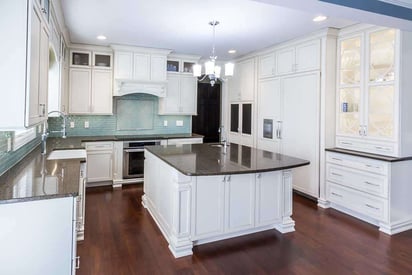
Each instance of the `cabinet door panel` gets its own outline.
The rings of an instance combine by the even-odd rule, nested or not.
[[[255,74],[254,73],[254,60],[252,59],[238,64],[240,71],[240,84],[241,100],[244,101],[253,101],[254,99]]]
[[[296,46],[296,71],[298,72],[302,72],[311,70],[315,70],[320,68],[320,40],[316,40],[300,45]]]
[[[245,229],[250,228],[254,226],[255,185],[255,174],[244,174],[242,175],[234,175],[226,176],[227,182],[226,181],[227,189],[227,205],[226,203],[227,211],[227,222],[226,226],[228,231],[237,231],[241,229]]]
[[[70,69],[70,82],[69,113],[90,113],[90,108],[91,78],[91,73],[90,69]]]
[[[133,77],[133,53],[131,52],[126,52],[116,51],[115,54],[115,70],[114,68],[115,75],[115,79],[132,79]]]
[[[165,109],[164,112],[167,113],[179,113],[180,99],[180,85],[179,76],[177,75],[169,75],[168,77],[167,90],[167,96],[164,100]]]
[[[194,116],[197,112],[197,80],[195,77],[191,76],[181,76],[180,79],[180,102],[181,112],[187,114],[194,114]]]
[[[274,198],[281,196],[282,188],[282,172],[271,172],[269,173],[265,173],[257,174],[256,185],[256,226],[261,226],[275,223],[275,222],[281,218],[281,201]]]
[[[276,73],[279,75],[293,72],[293,70],[295,62],[295,52],[294,48],[290,48],[282,50],[281,50],[276,53]]]
[[[42,31],[41,16],[37,9],[33,6],[31,14],[30,33],[30,53],[29,60],[30,64],[29,75],[30,75],[29,82],[29,88],[27,96],[28,102],[26,103],[28,106],[28,110],[26,110],[26,114],[28,114],[28,120],[26,124],[27,126],[32,125],[34,121],[38,118],[39,114],[39,83],[40,71],[41,33]]]
[[[347,84],[356,85],[360,84],[361,72],[362,65],[361,60],[361,54],[362,38],[359,36],[351,38],[342,40],[339,45],[340,51],[339,61],[340,67],[339,74],[340,84],[343,85]]]
[[[259,59],[259,78],[270,77],[274,75],[275,75],[275,55],[274,53],[263,56],[262,55]]]
[[[87,174],[88,182],[92,182],[112,180],[112,152],[94,152],[92,151],[87,153]]]
[[[139,80],[149,80],[150,78],[150,55],[146,54],[139,54],[135,53],[134,55],[133,70],[133,78]]]
[[[46,118],[47,110],[48,89],[49,83],[48,84],[49,64],[49,35],[44,24],[41,29],[40,44],[40,53],[39,76],[39,93],[38,97],[39,99],[39,117]],[[42,119],[35,121],[37,122]]]
[[[370,137],[374,137],[390,139],[394,139],[395,111],[395,107],[394,98],[395,90],[393,85],[387,85],[383,86],[373,86],[369,87],[368,96],[367,94],[368,99],[367,116],[368,124],[367,135]]]
[[[224,176],[208,176],[206,177],[197,177],[197,179],[194,190],[194,201],[192,218],[194,225],[192,228],[194,237],[196,239],[221,234],[224,229],[223,223],[224,205]]]
[[[315,197],[318,197],[318,188],[319,184],[318,180],[319,146],[319,117],[318,113],[319,105],[319,82],[320,78],[318,72],[306,75],[286,78],[283,81],[283,119],[281,132],[282,146],[282,154],[295,156],[310,161],[310,165],[295,169],[293,175],[293,188]]]
[[[151,64],[150,73],[151,71],[150,79],[153,81],[166,81],[167,75],[166,77],[166,72],[167,60],[165,56],[161,56],[153,55],[151,57]]]
[[[92,113],[103,113],[108,114],[112,113],[112,78],[111,71],[103,70],[93,70],[93,75],[92,80],[93,78],[92,91]]]

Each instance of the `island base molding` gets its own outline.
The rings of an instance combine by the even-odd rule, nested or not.
[[[275,229],[282,233],[293,232],[295,223],[291,217],[292,213],[292,175],[291,170],[283,170],[260,173],[200,176],[188,176],[181,173],[165,162],[146,150],[145,155],[145,169],[144,194],[142,198],[142,204],[149,212],[169,244],[169,248],[175,258],[192,255],[193,246],[245,235],[267,230]]]

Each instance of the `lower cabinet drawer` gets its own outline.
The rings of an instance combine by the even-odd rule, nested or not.
[[[326,168],[326,178],[328,181],[356,189],[360,191],[368,193],[374,195],[380,196],[384,198],[388,198],[388,177],[358,170],[346,167],[333,164],[327,163]]]
[[[380,221],[387,222],[389,217],[388,206],[388,200],[370,195],[342,186],[335,184],[331,182],[327,182],[327,199],[332,202],[336,204],[344,207],[351,210]]]

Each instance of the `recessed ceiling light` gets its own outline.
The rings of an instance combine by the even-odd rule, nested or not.
[[[105,40],[108,38],[106,36],[102,35],[98,35],[97,38],[99,40]]]
[[[329,17],[322,15],[320,15],[313,18],[314,23],[315,22],[320,22],[324,21]]]
[[[233,54],[237,52],[236,51],[235,49],[232,49],[228,51],[229,54]]]

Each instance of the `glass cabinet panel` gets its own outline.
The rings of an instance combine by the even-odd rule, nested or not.
[[[239,104],[231,104],[230,117],[230,131],[233,132],[239,132]]]
[[[242,104],[242,133],[245,134],[251,134],[252,118],[252,104],[246,103],[248,104]]]
[[[361,66],[361,39],[362,38],[358,37],[353,38],[341,41],[340,56],[340,84],[360,84]]]
[[[338,131],[342,134],[354,135],[358,135],[360,127],[360,115],[359,111],[360,99],[360,88],[340,88],[339,105],[339,111],[338,115],[339,119]]]
[[[111,57],[110,55],[100,54],[95,54],[94,57],[94,66],[97,67],[105,67],[110,68],[111,66]]]
[[[71,63],[71,65],[80,66],[90,66],[90,53],[82,52],[72,52]]]
[[[170,72],[179,72],[179,61],[167,60],[167,71]]]
[[[193,73],[193,65],[196,63],[190,62],[183,62],[183,72],[189,73]]]
[[[394,49],[395,41],[395,31],[396,30],[392,29],[385,30],[374,32],[370,34],[369,45],[370,49],[369,64],[369,80],[373,82],[386,81],[390,81],[394,80],[394,69],[395,47]]]
[[[369,87],[368,96],[368,112],[367,116],[368,120],[368,136],[390,138],[394,136],[394,85],[383,85],[381,86],[373,86]]]

